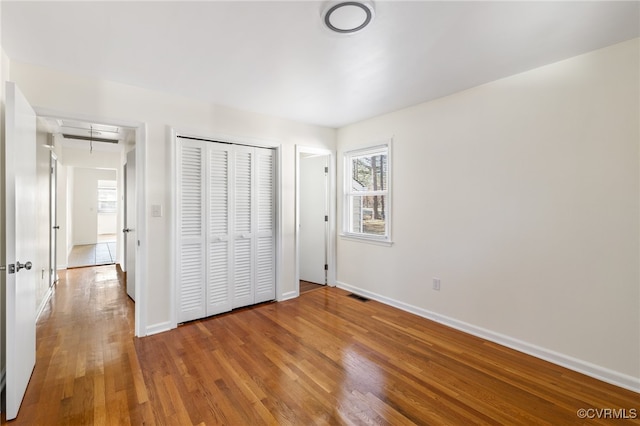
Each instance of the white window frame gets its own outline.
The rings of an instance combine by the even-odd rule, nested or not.
[[[392,245],[391,233],[392,212],[392,167],[391,142],[390,140],[383,143],[349,151],[343,153],[344,162],[344,174],[342,231],[341,236],[345,238],[384,245]],[[354,196],[372,196],[379,195],[385,196],[385,235],[368,234],[361,232],[356,232],[350,229],[352,221],[352,202]],[[387,154],[387,173],[386,180],[387,186],[384,190],[370,191],[354,191],[351,178],[354,157],[358,157],[378,154]]]

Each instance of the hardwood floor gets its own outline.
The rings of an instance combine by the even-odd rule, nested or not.
[[[585,422],[576,415],[579,409],[625,409],[628,416],[640,410],[639,395],[372,301],[358,301],[342,290],[325,287],[286,302],[266,304],[187,324],[169,332],[134,340],[133,335],[133,307],[113,266],[71,270],[62,274],[55,295],[38,325],[37,364],[18,418],[10,425],[156,424],[160,425],[349,424],[449,424],[576,424]],[[588,424],[607,424],[611,419],[593,419]],[[628,419],[623,424],[640,424],[638,419]]]
[[[311,282],[302,280],[300,280],[299,285],[299,290],[300,294],[307,293],[305,292],[316,290],[325,287],[324,285]]]

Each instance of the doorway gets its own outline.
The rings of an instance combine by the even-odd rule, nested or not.
[[[117,184],[118,174],[116,169],[75,167],[70,161],[66,167],[73,167],[73,172],[67,182],[67,188],[71,194],[72,202],[67,214],[70,218],[70,227],[68,231],[71,241],[72,247],[67,259],[67,267],[71,268],[115,264],[120,262],[117,251],[117,222],[122,220],[118,213],[118,197]],[[94,161],[108,165],[117,165],[118,156],[108,156],[100,152],[93,152]]]
[[[298,295],[327,285],[335,285],[335,264],[333,252],[335,221],[333,198],[334,177],[333,156],[331,151],[304,147],[296,147],[296,209],[297,233],[296,237],[297,255],[297,271]]]
[[[96,244],[105,243],[109,245],[103,254],[108,255],[119,265],[124,266],[124,237],[122,231],[124,224],[124,201],[122,197],[124,193],[124,169],[127,158],[127,152],[136,152],[135,161],[138,165],[134,169],[138,189],[132,202],[135,206],[135,237],[136,245],[128,265],[131,269],[130,278],[141,284],[135,287],[136,298],[135,311],[135,336],[147,335],[144,317],[145,300],[138,295],[144,293],[144,285],[146,250],[146,219],[143,213],[144,203],[142,196],[145,186],[146,125],[141,122],[114,121],[91,117],[70,116],[50,110],[35,108],[39,119],[45,121],[48,132],[52,137],[51,150],[57,154],[57,186],[56,194],[57,210],[57,263],[55,268],[65,269],[69,266],[67,258],[74,242],[72,206],[75,198],[73,188],[68,184],[83,173],[79,169],[92,169],[97,173],[103,173],[110,169],[111,175],[96,180],[94,191],[96,195],[95,202],[90,208],[104,210],[113,209],[113,193],[117,196],[115,222],[114,228],[113,212],[106,232],[103,227],[93,233]],[[109,187],[110,195],[98,201],[99,187]],[[97,180],[110,181],[99,185]],[[112,181],[116,182],[114,191]]]

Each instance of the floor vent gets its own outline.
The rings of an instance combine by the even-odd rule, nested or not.
[[[347,296],[362,302],[366,302],[370,300],[370,299],[364,297],[353,293],[352,293]]]

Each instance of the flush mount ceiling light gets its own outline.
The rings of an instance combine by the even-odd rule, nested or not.
[[[323,20],[326,27],[335,32],[341,34],[352,34],[362,30],[373,20],[374,14],[373,4],[368,1],[342,1],[330,3],[325,9],[323,15]]]

